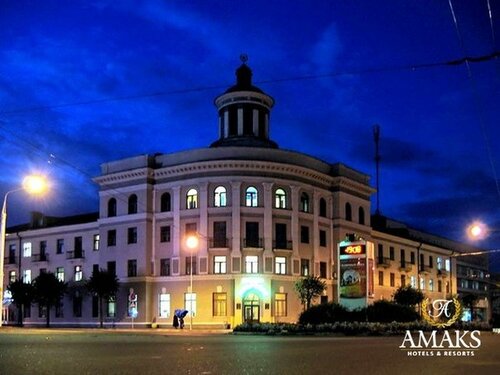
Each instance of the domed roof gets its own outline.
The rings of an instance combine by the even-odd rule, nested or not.
[[[240,91],[250,91],[254,92],[263,93],[261,89],[257,87],[252,85],[252,70],[246,65],[245,61],[236,71],[237,80],[236,84],[225,91],[225,93],[228,93]]]

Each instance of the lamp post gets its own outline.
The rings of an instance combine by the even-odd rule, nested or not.
[[[199,244],[198,237],[195,235],[191,235],[187,237],[186,241],[186,245],[190,250],[190,305],[190,309],[191,307],[190,316],[190,330],[192,330],[193,318],[193,294],[194,296],[193,289],[193,254],[194,250],[198,247],[198,242]]]
[[[17,188],[6,192],[4,196],[0,220],[0,298],[2,302],[2,307],[0,315],[0,328],[3,323],[3,305],[4,287],[3,283],[4,277],[4,263],[5,247],[6,233],[7,211],[7,199],[10,194],[19,191],[24,190],[30,194],[36,195],[44,193],[47,188],[47,183],[45,178],[40,175],[31,175],[24,178],[22,187]]]

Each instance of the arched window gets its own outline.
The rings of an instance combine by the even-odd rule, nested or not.
[[[162,194],[160,200],[160,211],[163,212],[167,212],[171,211],[171,197],[170,193],[166,192]]]
[[[191,189],[187,192],[186,199],[186,208],[189,209],[196,209],[198,206],[198,194],[196,189]]]
[[[226,192],[226,188],[223,186],[218,186],[214,191],[214,206],[217,207],[223,207],[227,206]]]
[[[350,203],[347,202],[345,205],[345,219],[348,221],[352,221],[352,209]]]
[[[133,194],[129,197],[128,202],[128,214],[133,214],[137,213],[137,201],[138,203],[137,195]]]
[[[115,217],[117,214],[117,202],[115,198],[111,198],[108,202],[107,215],[109,217]]]
[[[365,223],[365,215],[363,207],[359,207],[358,213],[359,223],[360,224],[364,225]]]
[[[308,212],[310,211],[309,202],[309,197],[307,193],[303,192],[301,195],[300,202],[300,210],[303,212]]]
[[[327,209],[326,200],[323,198],[321,198],[319,202],[319,216],[324,217],[328,216],[327,215]]]
[[[282,209],[286,208],[286,192],[282,189],[280,188],[275,191],[275,208],[280,208]]]
[[[248,207],[257,207],[258,205],[258,192],[256,188],[252,186],[251,186],[246,189],[245,200],[245,205]]]

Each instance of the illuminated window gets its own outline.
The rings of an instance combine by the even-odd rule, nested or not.
[[[162,318],[169,318],[170,316],[170,294],[163,293],[159,295],[159,316]]]
[[[451,266],[450,259],[446,259],[445,262],[445,270],[449,272],[450,272]]]
[[[300,210],[303,212],[310,212],[310,204],[309,197],[307,193],[303,192],[301,195],[300,202]]]
[[[274,314],[276,317],[280,317],[287,316],[287,294],[285,293],[276,293],[275,296],[275,310]]]
[[[214,256],[214,273],[219,274],[225,274],[226,272],[227,263],[226,262],[226,256]]]
[[[282,189],[280,188],[276,190],[275,195],[275,208],[279,208],[282,209],[286,208],[286,192]]]
[[[191,189],[187,192],[186,197],[186,209],[196,209],[198,206],[198,194],[196,189]]]
[[[31,270],[28,269],[23,271],[23,282],[27,284],[31,283],[32,279],[31,274]]]
[[[248,207],[257,207],[258,205],[258,192],[256,188],[252,186],[246,189],[245,201],[245,205]]]
[[[309,259],[301,259],[301,275],[304,276],[308,276],[309,274]]]
[[[437,269],[440,270],[443,268],[443,264],[442,259],[441,257],[437,257],[436,264],[437,262]]]
[[[246,256],[245,259],[245,272],[248,273],[258,273],[258,256]]]
[[[16,280],[16,271],[12,270],[13,271],[9,271],[9,283],[15,282]]]
[[[420,278],[420,288],[421,290],[425,290],[425,278],[421,277],[423,278]]]
[[[81,281],[83,278],[83,273],[82,266],[80,265],[78,265],[74,267],[74,281]]]
[[[170,242],[171,240],[171,227],[169,226],[163,226],[161,227],[160,228],[160,242],[164,243],[165,242]]]
[[[345,219],[348,221],[352,221],[352,209],[350,203],[347,202],[345,205]]]
[[[93,234],[93,249],[94,251],[98,251],[99,250],[100,240],[100,236],[99,234],[95,234],[94,236]]]
[[[213,293],[213,316],[227,316],[227,293]]]
[[[107,317],[116,317],[116,298],[113,296],[109,298],[107,302]]]
[[[284,257],[275,257],[275,273],[278,274],[286,274],[286,258]]]
[[[319,202],[319,216],[324,217],[328,216],[327,215],[327,209],[326,200],[323,198],[321,198]]]
[[[107,216],[110,217],[115,217],[117,214],[117,203],[115,198],[112,198],[108,200]]]
[[[59,281],[64,282],[65,277],[64,272],[64,267],[57,267],[56,270],[56,277]]]
[[[227,205],[226,194],[226,188],[222,186],[219,186],[215,189],[214,194],[214,206],[217,207],[224,207]]]
[[[410,284],[412,288],[417,288],[417,286],[416,277],[414,276],[410,276]]]
[[[191,316],[191,314],[194,318],[196,315],[197,308],[196,297],[196,293],[185,293],[185,308],[188,312],[187,316]]]
[[[431,278],[429,281],[429,291],[434,291],[434,282]]]
[[[137,213],[137,209],[138,199],[136,194],[133,194],[129,197],[128,202],[128,214],[135,214]]]
[[[23,244],[23,257],[31,257],[32,253],[32,246],[31,242],[26,242],[24,243]]]
[[[171,211],[171,198],[170,193],[166,192],[161,195],[160,202],[160,211],[163,212],[167,212]]]

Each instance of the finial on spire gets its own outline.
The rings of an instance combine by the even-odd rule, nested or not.
[[[248,60],[248,55],[246,53],[242,53],[241,55],[240,53],[240,60],[243,64],[247,64],[246,63]]]

